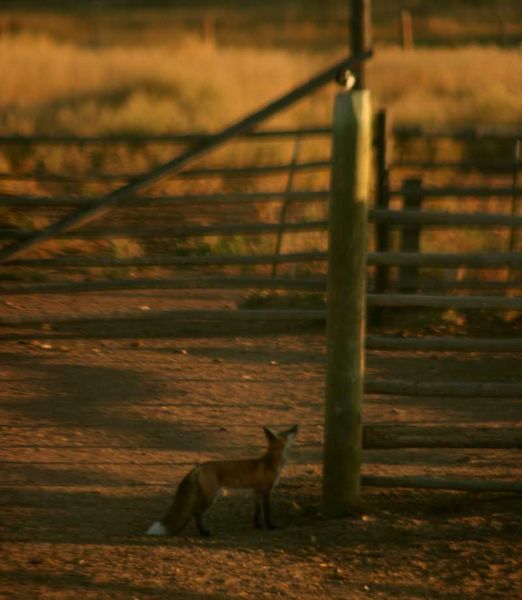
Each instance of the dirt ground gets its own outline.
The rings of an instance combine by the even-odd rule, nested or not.
[[[152,323],[44,327],[40,329],[2,327],[0,414],[2,464],[0,597],[18,599],[161,599],[310,598],[315,600],[373,598],[515,598],[521,595],[522,501],[516,494],[364,488],[359,507],[349,519],[325,520],[320,516],[322,427],[325,360],[324,336],[320,328],[299,327],[284,331],[258,327],[255,332],[219,327],[213,331]],[[206,523],[214,534],[208,539],[197,538],[192,524],[181,537],[156,538],[143,535],[153,520],[161,517],[182,474],[197,461],[220,457],[256,456],[265,446],[261,425],[283,426],[300,423],[300,434],[274,496],[274,519],[281,527],[262,533],[251,528],[252,501],[247,493],[228,492],[209,511]],[[382,379],[510,382],[521,378],[520,354],[398,353],[369,351],[367,373]],[[448,475],[521,481],[520,450],[423,450],[365,451],[363,473],[375,475]],[[521,399],[366,396],[366,423],[522,424]],[[0,315],[107,310],[113,307],[151,309],[185,305],[170,292],[64,296],[5,297],[0,303]],[[213,308],[230,306],[229,299],[212,298]]]

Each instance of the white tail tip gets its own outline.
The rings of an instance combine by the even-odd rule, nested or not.
[[[166,528],[161,522],[157,521],[158,522],[153,523],[147,531],[145,535],[165,536],[169,534]]]

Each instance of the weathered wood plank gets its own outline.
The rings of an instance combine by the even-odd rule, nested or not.
[[[363,443],[365,449],[432,448],[477,448],[500,449],[522,449],[522,427],[501,427],[466,425],[450,426],[437,424],[431,425],[411,425],[393,424],[387,425],[369,424],[364,426]]]
[[[0,144],[27,145],[35,144],[56,145],[91,145],[123,144],[138,145],[157,143],[188,144],[195,145],[208,142],[214,135],[204,132],[191,132],[187,133],[180,133],[136,135],[118,134],[99,136],[53,135],[35,135],[31,136],[17,135],[0,135]],[[293,138],[297,136],[306,137],[323,137],[331,135],[331,128],[323,126],[294,129],[290,128],[250,131],[237,136],[243,139],[270,139]]]
[[[264,192],[217,194],[192,194],[176,196],[165,196],[131,197],[126,200],[125,207],[174,206],[186,205],[190,206],[201,204],[211,204],[216,205],[234,203],[249,203],[280,202],[286,197],[285,191],[279,192]],[[27,207],[43,208],[48,207],[77,207],[88,206],[99,200],[99,197],[48,197],[0,195],[0,206]],[[292,202],[315,202],[328,199],[330,195],[329,190],[294,191],[287,194]]]
[[[106,257],[72,256],[61,256],[53,258],[16,260],[10,263],[1,266],[6,267],[19,266],[37,268],[44,268],[87,267],[96,268],[137,266],[141,267],[154,266],[220,266],[247,265],[260,265],[271,264],[275,261],[282,263],[289,263],[325,261],[327,257],[326,252],[313,252],[287,253],[276,256],[272,254],[246,255],[223,255],[189,256],[163,255],[159,256],[122,258]]]
[[[282,231],[289,232],[305,232],[326,230],[328,223],[324,220],[293,223],[288,222],[283,224],[275,223],[248,223],[203,225],[186,225],[175,227],[165,227],[142,229],[119,227],[100,229],[94,229],[66,231],[54,234],[53,239],[91,239],[114,238],[159,238],[240,235],[274,234]],[[0,229],[0,239],[15,239],[20,240],[33,238],[34,230],[12,230]]]
[[[486,198],[495,196],[506,197],[510,197],[514,193],[518,195],[522,194],[522,188],[490,186],[476,186],[472,187],[454,186],[448,186],[444,187],[422,187],[420,190],[421,196],[433,198],[454,196],[455,197],[468,197],[473,198],[482,197]],[[390,196],[402,196],[408,193],[408,189],[403,187],[390,190]]]
[[[291,164],[272,164],[270,165],[239,167],[230,167],[220,166],[186,170],[179,173],[178,177],[185,179],[197,178],[230,177],[238,178],[263,177],[285,173],[293,169]],[[137,177],[137,173],[87,173],[74,175],[61,173],[18,173],[0,172],[0,180],[27,181],[83,182],[98,181],[130,181]],[[308,161],[295,166],[295,171],[305,172],[329,169],[332,161]],[[2,204],[0,196],[0,205]]]
[[[522,398],[522,383],[478,382],[444,382],[438,381],[428,382],[404,381],[378,380],[367,378],[365,388],[366,394],[385,394],[415,396],[421,396],[470,397],[483,397]]]
[[[12,315],[0,317],[0,326],[25,326],[46,323],[50,325],[64,323],[72,324],[117,321],[151,321],[149,320],[176,322],[185,321],[209,321],[216,320],[225,322],[244,321],[325,321],[325,311],[321,310],[287,309],[268,309],[208,310],[204,309],[196,310],[180,310],[171,310],[117,311],[110,313],[86,314],[43,314],[33,317]]]
[[[325,517],[339,517],[347,514],[360,494],[360,470],[362,450],[362,403],[364,383],[364,333],[366,306],[366,286],[367,218],[371,161],[371,113],[370,94],[366,89],[351,93],[345,92],[337,95],[335,100],[333,144],[332,192],[330,204],[327,311],[327,349],[328,359],[326,381],[325,428],[323,461],[322,510]]]
[[[410,169],[416,169],[421,171],[432,170],[474,171],[475,170],[491,172],[511,172],[513,168],[513,161],[507,160],[482,160],[442,161],[426,160],[404,159],[393,161],[392,168],[397,169],[405,168]]]
[[[175,256],[165,255],[119,259],[110,257],[70,256],[60,256],[48,259],[30,259],[14,261],[9,265],[40,268],[79,267],[172,266],[222,265],[249,264],[255,265],[268,264],[275,260],[279,262],[303,262],[324,261],[328,255],[324,252],[307,252],[303,253],[289,253],[276,256],[272,254],[251,255]],[[418,254],[400,253],[368,253],[367,265],[393,265],[414,264],[425,267],[438,267],[442,268],[464,266],[475,268],[501,268],[505,267],[518,268],[522,267],[522,253],[465,253],[457,254],[435,253]],[[522,281],[466,281],[452,282],[421,277],[416,283],[420,286],[447,289],[455,288],[484,289],[503,289],[522,285]],[[390,281],[390,285],[396,285],[395,281]]]
[[[491,296],[453,296],[402,294],[391,293],[389,294],[368,294],[368,303],[375,306],[390,307],[415,307],[438,308],[452,308],[478,310],[522,310],[522,298],[512,297],[514,298]]]
[[[436,489],[462,491],[501,492],[522,492],[522,483],[513,481],[491,480],[483,479],[477,480],[460,478],[444,477],[408,476],[402,476],[398,477],[390,476],[382,476],[362,475],[362,484],[371,487],[394,487],[420,489]]]
[[[0,294],[14,295],[19,294],[35,294],[42,293],[60,294],[122,290],[153,289],[176,289],[180,290],[199,289],[274,289],[316,291],[326,291],[326,278],[297,279],[281,277],[215,276],[191,276],[193,277],[127,279],[72,282],[61,282],[0,284]]]
[[[403,338],[370,335],[366,337],[366,348],[372,350],[407,351],[446,351],[469,352],[522,352],[522,338],[483,338],[461,337],[435,337]]]
[[[511,267],[513,268],[522,267],[522,253],[485,253],[425,253],[403,252],[385,252],[381,253],[368,253],[368,265],[408,266],[413,265],[421,267],[433,267],[448,268],[464,266],[474,268],[498,268]]]
[[[423,226],[440,227],[450,227],[454,226],[473,227],[522,227],[522,215],[513,215],[494,213],[461,213],[451,212],[382,210],[376,209],[369,211],[370,220],[374,222],[381,222],[403,226],[418,224]],[[514,192],[511,188],[511,194]]]
[[[402,126],[394,126],[394,135],[402,138],[413,137],[420,137],[424,139],[436,139],[440,138],[459,139],[499,139],[515,140],[522,137],[522,129],[518,127],[471,127],[431,129],[421,126]]]

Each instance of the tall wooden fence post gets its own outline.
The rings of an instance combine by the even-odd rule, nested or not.
[[[400,11],[400,30],[401,46],[403,50],[411,50],[414,46],[413,30],[413,26],[411,12],[405,9]]]
[[[517,191],[519,175],[519,171],[521,167],[521,140],[519,137],[515,142],[513,156],[513,164],[512,183],[513,193],[511,201],[511,216],[516,216],[518,212],[518,198]],[[515,251],[517,244],[517,231],[516,227],[511,227],[508,242],[508,251],[511,255]],[[507,280],[510,281],[512,277],[512,272],[509,267],[507,270]],[[508,295],[512,292],[508,289]]]
[[[422,207],[422,179],[418,178],[410,178],[403,181],[404,202],[403,207],[404,210],[420,210]],[[403,226],[401,233],[401,252],[418,253],[420,249],[420,225]],[[418,290],[418,266],[405,266],[400,268],[399,279],[399,288],[401,292],[409,292],[416,293]]]
[[[328,360],[326,386],[325,437],[323,464],[323,487],[322,510],[325,517],[339,517],[349,513],[360,493],[360,469],[362,446],[362,404],[364,377],[365,300],[366,292],[367,217],[369,190],[371,143],[371,117],[370,94],[366,89],[350,93],[344,92],[336,96],[333,129],[333,157],[329,222],[327,333]]]
[[[388,134],[389,128],[386,110],[382,110],[377,113],[375,121],[375,149],[376,193],[375,208],[385,210],[389,209],[389,175],[390,147]],[[389,225],[385,223],[376,223],[375,228],[375,252],[387,252],[391,250]],[[385,293],[389,286],[389,265],[379,265],[375,268],[374,287],[374,293]],[[382,307],[373,307],[369,314],[369,324],[376,326],[382,325]]]

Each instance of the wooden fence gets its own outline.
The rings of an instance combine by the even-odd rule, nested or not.
[[[323,189],[293,189],[294,178],[303,173],[328,173],[330,159],[299,162],[295,157],[289,163],[233,167],[225,166],[188,169],[179,173],[181,179],[234,178],[264,178],[282,174],[288,176],[285,190],[276,191],[137,196],[123,196],[126,209],[176,209],[181,212],[199,207],[218,213],[222,207],[250,207],[254,215],[260,206],[279,204],[279,218],[271,222],[243,222],[144,227],[141,219],[134,227],[122,218],[110,227],[80,227],[66,225],[71,216],[63,216],[64,227],[58,230],[56,225],[43,232],[33,228],[7,227],[0,222],[0,241],[4,242],[3,256],[5,268],[21,267],[38,269],[70,271],[75,268],[162,267],[181,268],[271,265],[271,276],[221,279],[223,287],[324,290],[324,268],[312,279],[283,276],[276,278],[277,265],[312,263],[317,265],[326,260],[326,249],[281,253],[283,236],[300,233],[323,232],[327,229],[327,218],[298,221],[287,220],[289,207],[324,204],[330,195],[326,184]],[[516,291],[522,287],[522,281],[519,276],[522,258],[516,241],[522,218],[517,205],[521,190],[518,186],[519,161],[496,161],[492,168],[511,173],[512,185],[425,185],[420,177],[405,177],[399,186],[390,185],[392,174],[403,170],[450,169],[472,168],[470,161],[441,163],[390,158],[388,127],[383,112],[376,119],[375,151],[377,179],[375,208],[369,211],[369,220],[375,224],[375,251],[368,255],[368,265],[374,266],[373,291],[380,295],[393,289],[408,293],[429,290],[467,289]],[[91,254],[82,256],[59,253],[56,257],[16,259],[12,248],[25,248],[35,240],[42,243],[46,238],[96,240],[111,239],[206,238],[210,236],[255,236],[273,236],[276,240],[273,253],[191,255],[160,254],[122,258]],[[419,253],[421,231],[459,227],[502,228],[510,231],[509,252]],[[92,280],[87,282],[4,283],[0,291],[13,294],[43,291],[79,291],[155,287],[195,287],[194,281],[175,272],[176,277],[157,279]],[[12,195],[0,193],[0,206],[6,210],[23,211],[27,223],[27,210],[42,215],[46,211],[75,210],[74,214],[84,214],[102,201],[93,196],[33,195]],[[0,138],[0,145],[103,144],[189,143],[198,147],[212,139],[199,133],[141,138],[118,137],[102,138],[84,138],[8,137]],[[501,212],[422,211],[424,201],[449,198],[500,198],[510,202],[510,209]],[[424,269],[458,269],[511,269],[510,277],[502,280],[476,279],[453,281],[441,278],[431,279],[423,275]],[[328,127],[310,129],[248,132],[243,137],[252,141],[325,139],[331,134]],[[122,180],[130,177],[112,173],[75,175],[26,172],[3,174],[5,178],[60,182],[97,179]],[[398,129],[394,136],[400,139],[435,138],[435,134]],[[450,296],[443,305],[470,306],[482,303],[478,298],[468,302],[458,296]],[[517,301],[498,298],[499,308],[518,307]],[[461,131],[454,134],[457,139],[477,138],[476,133]],[[401,231],[400,243],[393,248],[391,233],[393,229]],[[410,302],[434,304],[435,299],[410,298]],[[214,274],[208,278],[208,286],[216,287],[220,280]],[[391,209],[390,202],[403,200],[399,211]],[[494,307],[496,299],[482,300],[483,306]],[[483,172],[488,166],[481,161],[473,164]],[[203,288],[206,280],[198,277],[198,287]],[[394,266],[398,272],[393,278],[389,275]],[[449,137],[449,133],[439,133],[437,137]]]
[[[216,135],[191,134],[139,137],[0,137],[0,149],[42,146],[111,147],[115,145],[180,145],[185,148],[177,157],[137,177],[131,173],[85,173],[12,171],[0,174],[3,182],[39,181],[43,194],[0,193],[0,293],[6,295],[44,293],[62,294],[144,289],[261,289],[324,293],[326,289],[326,247],[302,247],[285,250],[286,239],[305,234],[320,235],[325,242],[328,217],[325,206],[330,194],[327,180],[331,162],[329,156],[300,160],[307,142],[328,141],[332,132],[328,126],[296,130],[253,130],[253,126],[330,80],[337,69],[348,62],[342,61],[276,102]],[[373,249],[368,255],[369,292],[367,298],[373,323],[380,324],[388,307],[451,308],[462,310],[522,311],[522,298],[513,295],[522,288],[522,255],[518,233],[522,225],[519,203],[519,155],[488,161],[481,158],[439,161],[391,155],[390,145],[441,140],[493,140],[518,147],[521,133],[500,135],[489,132],[427,132],[395,128],[393,134],[384,114],[379,114],[375,122],[374,149],[376,169],[375,202],[367,217],[373,225]],[[0,318],[0,326],[127,320],[182,321],[326,321],[323,309],[275,309],[181,310],[46,315],[39,319],[12,316]],[[454,447],[458,439],[479,448],[522,448],[522,434],[516,429],[500,435],[487,429],[470,436],[466,430],[439,431],[428,438],[416,429],[375,433],[367,426],[364,441],[367,448]],[[365,380],[366,393],[447,396],[522,397],[522,383],[438,382],[430,385],[399,381]],[[398,338],[370,334],[366,339],[366,348],[405,351],[522,352],[522,339]],[[194,166],[193,162],[233,139],[251,143],[293,143],[291,159],[263,164]],[[424,232],[465,228],[506,231],[506,251],[424,252],[422,237]],[[280,178],[284,185],[276,191],[209,191],[138,195],[173,174],[182,182]],[[243,238],[269,239],[273,250],[267,251],[268,243],[259,243],[256,251],[200,253],[201,246],[179,246],[179,240]],[[424,179],[434,171],[495,173],[491,184],[434,184]],[[437,210],[432,203],[449,198],[495,199],[496,205],[505,201],[505,210]],[[107,254],[103,241],[118,238],[144,240],[154,252],[123,257]],[[447,280],[426,275],[425,269],[495,269],[497,279]],[[70,192],[71,186],[87,183],[110,187],[103,196]],[[224,214],[224,222],[193,222],[182,215],[198,213]],[[323,187],[296,188],[297,177],[316,173]],[[386,479],[386,485],[433,487],[433,481]],[[145,276],[114,277],[114,269],[141,268]],[[88,252],[79,254],[69,251],[69,240],[85,240]],[[29,251],[44,246],[52,239],[54,254],[26,256]],[[275,219],[258,219],[264,206],[275,206]],[[444,482],[440,486],[461,489],[474,483]],[[478,482],[474,489],[499,489],[494,482]],[[250,218],[231,223],[229,210]],[[29,281],[9,281],[14,270]],[[168,252],[155,251],[167,239]],[[369,478],[366,483],[380,486],[384,481]],[[81,269],[90,269],[88,281],[82,277]],[[40,272],[46,281],[31,281]],[[298,206],[298,220],[289,213]],[[146,271],[154,266],[161,276]],[[498,280],[499,269],[509,274]],[[249,273],[230,272],[248,268]],[[38,217],[30,220],[29,211]],[[104,223],[92,226],[103,217]]]

